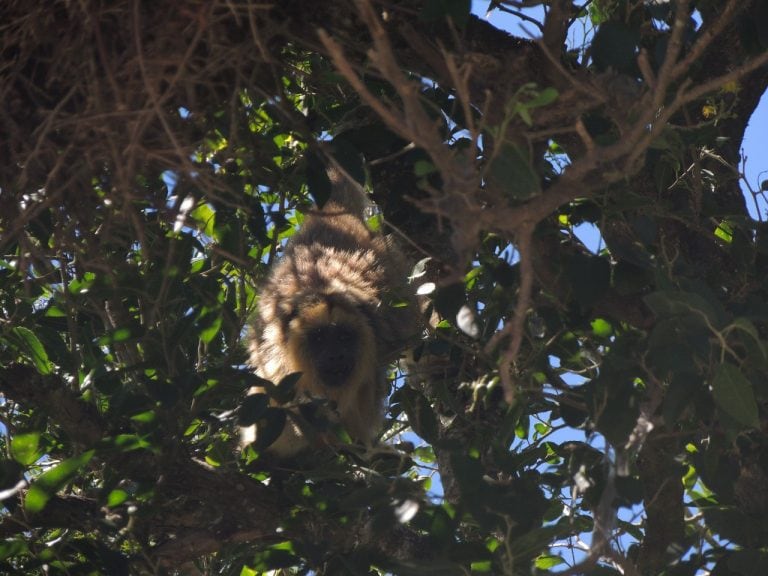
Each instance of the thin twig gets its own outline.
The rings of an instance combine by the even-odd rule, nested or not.
[[[653,106],[656,110],[662,106],[670,83],[676,78],[672,73],[682,48],[684,34],[689,24],[688,7],[690,0],[679,0],[675,8],[675,13],[673,25],[664,60],[659,71],[653,93]]]
[[[524,335],[525,321],[530,304],[533,286],[534,272],[532,258],[532,237],[535,226],[535,222],[526,222],[520,226],[517,239],[517,248],[520,258],[520,286],[513,317],[504,327],[491,338],[486,347],[486,352],[490,354],[498,345],[501,340],[509,336],[510,340],[507,348],[503,353],[499,362],[499,375],[507,403],[512,404],[515,399],[516,391],[512,376],[514,365],[517,360]]]

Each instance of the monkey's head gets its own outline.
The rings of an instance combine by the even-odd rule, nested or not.
[[[343,293],[319,294],[298,294],[292,300],[284,321],[284,336],[294,369],[303,373],[302,386],[308,391],[321,396],[333,397],[367,382],[372,383],[372,376],[378,369],[375,336],[364,304],[359,304]]]

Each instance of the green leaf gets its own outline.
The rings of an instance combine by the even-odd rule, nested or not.
[[[739,317],[734,319],[730,326],[749,335],[754,341],[757,347],[764,357],[768,357],[764,343],[761,340],[757,328],[748,318]]]
[[[129,495],[125,490],[117,489],[110,492],[107,498],[107,506],[111,508],[119,505],[123,503],[128,499]]]
[[[644,297],[644,301],[653,312],[660,318],[678,315],[693,315],[706,320],[716,328],[722,326],[726,320],[725,315],[719,303],[709,300],[700,294],[693,292],[667,290],[651,293]]]
[[[296,556],[288,551],[272,547],[272,549],[262,551],[254,558],[254,566],[259,574],[281,568],[288,568],[298,564],[301,560]]]
[[[50,305],[45,312],[45,317],[50,318],[66,318],[67,314],[62,309],[55,305]]]
[[[68,286],[68,291],[72,294],[86,294],[96,281],[96,275],[92,272],[85,272],[81,278],[76,278],[71,280]]]
[[[133,335],[131,329],[126,327],[122,327],[111,331],[99,337],[96,341],[98,346],[105,346],[116,343],[125,342],[129,340]]]
[[[34,463],[40,458],[41,454],[39,447],[40,433],[36,432],[17,434],[11,439],[11,450],[14,460],[25,466],[28,466]]]
[[[276,408],[268,407],[265,411],[258,423],[258,427],[255,442],[254,442],[256,449],[263,449],[269,446],[279,438],[283,431],[286,425],[287,415],[285,410],[281,408]]]
[[[492,160],[488,170],[487,177],[490,184],[504,192],[510,200],[520,201],[525,200],[537,195],[541,192],[539,176],[533,168],[527,153],[523,152],[520,148],[511,144],[504,144]]]
[[[18,326],[11,329],[10,335],[9,339],[20,354],[31,360],[37,370],[40,374],[47,375],[52,373],[53,369],[53,365],[50,361],[46,351],[38,338],[32,331],[25,327]]]
[[[131,420],[145,424],[148,424],[155,421],[157,417],[157,412],[153,410],[148,410],[136,414],[130,417]]]
[[[283,404],[293,400],[297,392],[296,387],[302,376],[302,372],[294,372],[282,378],[278,384],[267,389],[269,393],[278,403]]]
[[[648,355],[647,360],[652,367],[661,373],[672,372],[696,372],[697,358],[707,358],[711,352],[710,339],[710,332],[702,322],[694,321],[687,317],[666,317],[656,323],[648,339]]]
[[[240,426],[249,426],[255,424],[263,416],[267,409],[269,404],[269,396],[263,393],[258,393],[247,396],[243,401],[240,407],[238,415],[238,422]]]
[[[151,449],[153,445],[143,437],[136,434],[120,434],[115,436],[113,440],[114,446],[123,452],[128,452],[141,449]]]
[[[94,450],[90,450],[79,455],[64,461],[39,476],[34,482],[27,493],[24,504],[26,511],[32,514],[42,511],[49,500],[53,496],[75,477],[79,471],[90,461],[94,454]]]
[[[456,318],[459,311],[466,300],[464,283],[454,283],[449,285],[439,287],[434,294],[433,299],[436,311],[446,318]]]
[[[552,555],[541,555],[535,559],[534,565],[538,569],[546,570],[555,567],[565,562],[561,557]]]
[[[733,240],[733,228],[728,221],[723,221],[715,228],[714,235],[725,242],[730,244]]]
[[[220,311],[216,310],[205,313],[197,320],[200,340],[204,343],[210,343],[220,331],[223,321],[223,317]]]
[[[430,445],[426,445],[415,448],[413,452],[413,457],[423,463],[427,463],[428,464],[436,462],[436,457],[433,449]]]
[[[210,238],[214,237],[216,220],[215,218],[216,214],[212,207],[208,204],[201,204],[191,211],[190,215],[198,224],[198,229]]]
[[[532,108],[545,106],[555,101],[558,97],[558,92],[555,88],[549,87],[540,92],[532,99],[526,102],[525,105],[528,108]]]
[[[3,561],[11,557],[25,555],[29,553],[29,549],[27,543],[21,540],[13,540],[9,539],[2,542],[0,542],[0,561]]]
[[[429,533],[430,539],[441,544],[448,545],[454,536],[455,528],[453,520],[447,511],[442,507],[436,507],[432,513],[432,517],[429,528]]]
[[[595,318],[591,323],[593,333],[596,337],[603,338],[608,338],[613,333],[613,328],[611,324],[605,320],[601,318]]]
[[[721,410],[740,424],[755,428],[759,427],[758,409],[751,383],[735,365],[725,363],[720,366],[712,382],[712,386],[714,401]]]
[[[214,229],[214,237],[217,243],[227,252],[231,254],[237,254],[240,248],[240,234],[243,228],[243,224],[240,220],[236,212],[230,209],[218,209]],[[182,263],[187,267],[189,262],[184,262],[184,255],[180,254]]]

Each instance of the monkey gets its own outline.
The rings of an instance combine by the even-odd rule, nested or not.
[[[354,441],[371,446],[383,420],[383,401],[387,393],[386,368],[418,333],[418,310],[407,282],[408,269],[406,259],[391,237],[373,231],[367,226],[364,215],[365,201],[361,187],[335,167],[327,170],[332,187],[331,197],[322,208],[311,211],[287,245],[260,292],[257,314],[249,335],[250,365],[258,375],[274,383],[293,373],[299,373],[295,402],[306,402],[313,398],[325,400],[331,407],[329,419],[342,425]],[[285,427],[277,439],[266,451],[280,458],[293,457],[311,446],[295,404],[288,409]],[[255,426],[242,428],[242,445],[255,441]],[[263,388],[253,387],[251,393],[266,392]]]

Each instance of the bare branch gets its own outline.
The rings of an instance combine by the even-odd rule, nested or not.
[[[498,345],[502,339],[509,337],[509,343],[502,355],[499,364],[499,376],[502,383],[505,395],[505,399],[510,405],[514,403],[516,391],[512,375],[522,342],[525,330],[525,322],[530,305],[534,278],[532,240],[535,223],[530,221],[522,224],[519,228],[516,246],[520,257],[520,270],[521,280],[513,317],[504,327],[492,337],[486,347],[486,353],[491,354]]]
[[[742,9],[746,7],[749,3],[741,0],[729,0],[722,12],[718,17],[708,24],[700,34],[696,41],[684,58],[675,64],[670,74],[671,78],[678,79],[684,77],[689,71],[692,65],[699,60],[710,45],[729,26],[733,24],[735,15]]]

